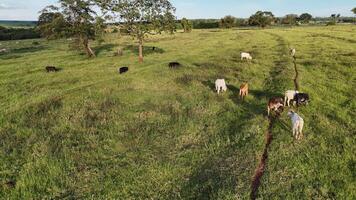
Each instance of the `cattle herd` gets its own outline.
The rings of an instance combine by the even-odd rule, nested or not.
[[[291,107],[291,100],[294,106],[307,105],[310,100],[309,95],[305,93],[301,93],[295,90],[288,90],[285,92],[284,99],[281,97],[271,97],[267,104],[267,113],[269,117],[272,110],[278,117],[283,111],[286,106]],[[293,137],[299,141],[303,136],[302,132],[304,121],[296,112],[290,110],[287,115],[291,118],[293,130]],[[219,94],[227,91],[227,85],[224,79],[217,79],[215,82],[215,89],[217,92]],[[239,96],[243,99],[248,96],[249,90],[249,83],[243,83],[240,88]],[[241,60],[247,60],[249,61],[253,59],[250,53],[243,52],[241,55]],[[170,62],[168,65],[170,69],[175,69],[181,67],[181,64],[178,62]],[[61,69],[54,66],[48,66],[45,68],[47,72],[56,72]],[[117,71],[121,74],[125,73],[129,71],[129,67],[120,67]],[[291,56],[295,57],[296,51],[295,49],[291,49],[290,52]]]
[[[284,107],[291,107],[291,101],[293,106],[297,106],[308,105],[310,100],[308,94],[304,93],[294,90],[287,90],[285,93],[284,98],[280,97],[271,97],[267,104],[267,115],[270,116],[272,110],[275,112],[276,116],[280,116],[280,114],[284,111]],[[297,140],[301,140],[303,136],[302,129],[303,131],[304,121],[302,117],[292,110],[290,110],[287,115],[291,118],[292,124],[292,128],[293,136]],[[226,83],[224,79],[217,79],[215,82],[215,88],[218,94],[227,91],[227,87]],[[248,95],[249,86],[248,83],[243,83],[240,87],[239,95],[242,99]],[[252,56],[248,53],[243,52],[241,55],[241,60],[252,60]],[[295,49],[291,49],[290,52],[291,56],[295,57],[296,51]]]

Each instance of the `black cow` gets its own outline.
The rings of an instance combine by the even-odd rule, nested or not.
[[[119,73],[122,74],[127,72],[128,70],[129,72],[129,68],[127,67],[122,67],[120,68],[119,69]]]
[[[304,93],[297,93],[294,97],[293,101],[297,104],[297,106],[303,105],[307,105],[309,103],[310,99],[308,94]]]
[[[56,66],[46,66],[46,68],[45,68],[48,73],[51,72],[56,72],[60,70],[61,69],[54,67]]]
[[[176,62],[170,62],[169,65],[170,68],[178,68],[182,65],[180,63]]]

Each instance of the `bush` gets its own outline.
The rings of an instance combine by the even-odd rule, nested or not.
[[[326,25],[329,26],[336,25],[336,21],[329,21],[329,23],[328,21]]]

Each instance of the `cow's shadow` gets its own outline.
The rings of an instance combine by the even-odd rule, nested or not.
[[[210,89],[210,90],[215,91],[216,91],[215,85],[216,84],[210,81],[202,81],[202,84]]]
[[[165,51],[161,48],[153,46],[144,46],[143,49],[143,54],[146,55],[155,54],[155,53],[159,54],[163,54]],[[125,46],[123,50],[127,50],[130,51],[138,56],[139,54],[139,49],[137,45],[127,45],[129,46]]]
[[[119,45],[111,44],[104,44],[106,45],[102,45],[94,48],[94,49],[96,56],[97,56],[103,52],[109,52],[113,51],[114,47],[116,47]]]

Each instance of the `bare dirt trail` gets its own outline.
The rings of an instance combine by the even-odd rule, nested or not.
[[[264,32],[267,34],[275,38],[277,45],[275,48],[278,58],[273,64],[274,64],[270,72],[270,78],[265,79],[266,84],[265,90],[271,94],[275,93],[279,91],[282,92],[287,86],[287,82],[288,80],[287,75],[288,65],[290,65],[290,60],[288,56],[289,50],[288,45],[284,38],[277,34],[269,32]],[[251,189],[250,198],[254,200],[258,197],[258,190],[260,186],[262,178],[267,167],[268,161],[268,151],[273,139],[273,135],[272,131],[275,123],[279,116],[272,116],[268,118],[269,122],[269,126],[266,132],[265,137],[265,146],[258,165],[253,176],[251,185]],[[295,88],[299,88],[298,80],[299,74],[297,68],[296,62],[296,58],[294,56],[293,60],[295,73],[296,73],[294,81]]]
[[[267,131],[266,130],[265,141],[266,139],[265,147],[258,166],[253,177],[252,181],[251,190],[252,188],[251,195],[250,195],[253,200],[257,198],[258,191],[259,185],[260,187],[260,182],[263,175],[264,174],[267,163],[268,157],[268,150],[273,138],[272,134],[272,130],[274,123],[274,119],[270,118],[269,121],[269,127]]]

